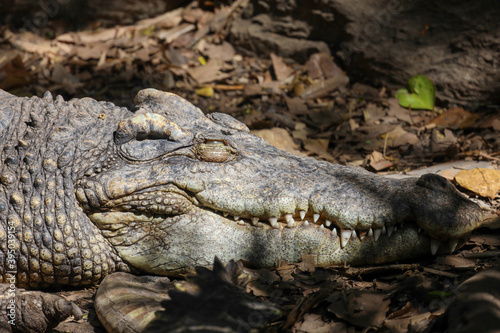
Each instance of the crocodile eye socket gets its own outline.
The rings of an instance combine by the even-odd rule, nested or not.
[[[144,140],[132,140],[120,146],[119,149],[124,157],[130,160],[135,161],[149,161],[164,155],[181,147],[182,146],[180,143],[174,142],[164,139],[152,140],[146,139]]]
[[[120,122],[117,129],[114,134],[114,140],[124,158],[134,161],[146,161],[154,159],[180,148],[186,145],[186,143],[191,141],[192,135],[160,114],[150,113],[139,113]]]
[[[209,162],[222,163],[230,161],[234,159],[237,155],[237,151],[227,143],[225,141],[217,140],[205,140],[205,142],[197,144],[195,147],[195,153],[198,158],[203,161]]]

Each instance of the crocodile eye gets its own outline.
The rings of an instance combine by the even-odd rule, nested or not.
[[[236,150],[224,141],[218,140],[205,140],[205,142],[197,144],[195,147],[195,152],[198,159],[208,162],[212,162],[219,163],[227,162],[233,160],[236,156]]]

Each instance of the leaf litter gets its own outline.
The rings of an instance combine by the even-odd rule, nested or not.
[[[257,297],[272,301],[287,309],[285,316],[271,326],[273,331],[308,332],[421,332],[437,318],[444,318],[445,309],[460,295],[459,284],[479,271],[500,266],[499,207],[500,116],[495,112],[466,110],[458,107],[439,108],[439,90],[436,105],[429,110],[401,107],[394,96],[396,92],[383,87],[378,88],[351,81],[347,73],[343,72],[328,52],[314,53],[303,63],[274,54],[261,58],[247,56],[232,46],[227,33],[235,17],[241,15],[248,2],[239,0],[228,6],[201,8],[196,2],[181,8],[125,26],[89,28],[78,31],[66,31],[55,21],[49,22],[59,34],[49,40],[45,35],[2,28],[0,36],[0,87],[18,95],[42,95],[47,89],[66,98],[90,96],[102,100],[110,100],[124,106],[131,106],[134,95],[140,89],[152,87],[181,94],[206,112],[225,112],[237,118],[271,143],[294,154],[311,156],[340,164],[360,166],[380,174],[396,176],[415,175],[419,172],[436,172],[448,178],[472,199],[481,204],[488,220],[487,227],[477,231],[461,249],[450,255],[422,259],[415,263],[400,263],[367,267],[315,268],[310,257],[297,264],[284,263],[274,270],[247,270],[252,278],[246,289]],[[67,320],[54,331],[104,332],[93,311],[91,299],[94,289],[61,293],[80,304],[87,316],[78,322]]]

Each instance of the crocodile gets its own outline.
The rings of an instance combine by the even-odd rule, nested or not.
[[[77,286],[95,284],[113,271],[135,271],[161,275],[181,273],[195,266],[210,266],[215,255],[225,262],[231,259],[243,259],[258,267],[275,267],[280,261],[295,262],[305,255],[313,255],[317,266],[340,264],[356,265],[389,262],[436,252],[440,248],[444,251],[452,251],[480,224],[481,214],[479,207],[457,191],[451,183],[439,175],[427,174],[419,178],[391,179],[375,175],[360,168],[343,166],[283,152],[250,133],[244,124],[226,114],[214,113],[205,116],[201,110],[177,95],[146,88],[136,95],[136,112],[88,98],[65,101],[59,96],[54,100],[49,92],[42,98],[18,98],[2,91],[0,97],[1,186],[0,207],[0,246],[3,262],[1,276],[5,281],[9,271],[17,271],[16,282],[21,287]]]
[[[338,165],[281,151],[250,132],[247,126],[230,116],[222,113],[206,114],[180,96],[152,89],[138,91],[135,110],[88,98],[65,100],[47,93],[42,97],[20,98],[0,90],[0,282],[14,282],[19,288],[36,289],[97,285],[105,276],[116,271],[155,275],[177,275],[192,271],[194,266],[211,267],[215,255],[223,262],[242,259],[255,267],[275,267],[282,262],[298,262],[305,256],[312,257],[316,266],[377,264],[454,251],[481,222],[481,209],[462,194],[446,179],[432,173],[417,178],[395,179],[378,176],[361,168]]]

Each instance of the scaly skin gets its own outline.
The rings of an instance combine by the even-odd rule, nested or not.
[[[135,113],[108,103],[85,99],[66,102],[50,97],[26,99],[0,93],[1,184],[0,201],[0,249],[3,255],[2,275],[5,280],[9,275],[6,271],[17,269],[16,278],[19,285],[33,288],[97,283],[112,271],[134,271],[161,275],[181,273],[197,265],[210,267],[215,255],[224,262],[241,258],[259,267],[274,267],[281,261],[297,262],[305,255],[313,255],[318,266],[345,264],[354,265],[387,262],[430,254],[432,248],[450,252],[480,224],[481,213],[478,207],[463,196],[444,178],[434,175],[400,180],[383,178],[360,169],[341,166],[289,154],[250,134],[246,126],[229,116],[217,113],[206,116],[197,108],[178,96],[150,89],[140,91],[136,99],[139,108]],[[12,257],[8,256],[8,227],[12,230]]]

